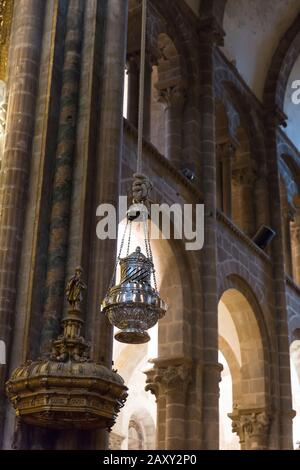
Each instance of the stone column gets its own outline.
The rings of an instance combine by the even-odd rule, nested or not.
[[[257,230],[263,225],[269,225],[270,223],[269,197],[268,190],[268,183],[266,175],[264,171],[261,171],[259,175],[254,182],[254,194],[255,208],[256,230]]]
[[[53,187],[48,254],[48,259],[45,302],[43,316],[43,325],[41,343],[41,351],[46,352],[49,348],[52,341],[60,331],[60,323],[64,299],[65,275],[66,269],[70,214],[74,152],[75,146],[81,63],[81,52],[83,32],[84,0],[70,0],[68,8],[63,71],[58,134],[58,140],[56,152],[56,160]]]
[[[26,200],[35,117],[35,110],[38,82],[44,14],[44,3],[39,0],[16,0],[14,8],[15,17],[12,32],[12,41],[15,45],[10,64],[10,83],[6,130],[6,137],[0,175],[0,339],[5,341],[7,349],[9,352],[15,307],[18,270],[21,250]],[[6,377],[6,367],[1,365],[0,380],[0,398],[2,403],[4,396],[4,384]]]
[[[226,142],[217,146],[218,155],[218,159],[221,164],[221,170],[220,181],[222,190],[221,201],[221,208],[225,215],[231,218],[232,208],[232,164],[235,154],[236,150],[234,146],[231,142]]]
[[[185,100],[185,91],[183,87],[179,86],[174,86],[163,90],[159,90],[159,101],[165,105],[165,157],[179,169],[183,164],[182,157],[182,129],[183,125],[182,116]]]
[[[234,189],[233,188],[234,196],[234,205],[232,210],[234,223],[251,238],[256,232],[255,214],[254,211],[254,196],[253,185],[255,178],[254,172],[251,167],[247,166],[248,167],[234,168],[232,172]]]
[[[96,167],[94,171],[93,217],[90,223],[92,228],[90,261],[89,270],[89,294],[87,308],[87,331],[92,344],[93,359],[104,364],[110,368],[112,364],[112,328],[105,316],[100,313],[99,306],[105,295],[113,272],[116,260],[117,239],[98,240],[95,230],[98,221],[96,217],[96,209],[100,203],[111,203],[116,209],[118,215],[118,205],[120,190],[120,179],[123,141],[123,99],[128,10],[128,0],[110,0],[107,4],[103,59],[104,63],[101,73],[102,86],[101,86],[99,115],[98,146],[96,158]],[[106,448],[108,444],[105,430],[94,433],[91,448],[97,449]]]
[[[295,282],[299,285],[300,285],[300,216],[299,211],[298,211],[295,216],[293,221],[291,224],[291,239],[292,261],[292,266],[293,278]]]
[[[202,346],[202,358],[203,362],[202,377],[203,390],[202,397],[202,447],[207,450],[219,448],[219,383],[220,377],[216,371],[218,367],[218,298],[217,275],[217,232],[216,209],[216,144],[215,125],[214,58],[214,51],[216,44],[222,45],[223,32],[213,18],[210,22],[205,20],[199,26],[199,42],[198,46],[199,56],[199,68],[200,74],[199,85],[200,89],[199,112],[201,116],[200,140],[202,189],[205,203],[205,231],[204,236],[206,241],[200,253],[203,300],[202,320],[203,332],[199,342]]]
[[[154,368],[147,372],[147,381],[146,390],[149,390],[156,395],[157,402],[158,406],[157,411],[157,445],[159,449],[174,450],[182,449],[186,448],[187,443],[186,439],[187,435],[186,431],[187,423],[186,403],[188,387],[191,379],[191,360],[183,358],[174,358],[170,359],[154,359]]]
[[[285,259],[285,270],[288,275],[292,277],[293,276],[292,255],[292,239],[291,226],[292,222],[294,219],[294,215],[292,210],[288,207],[284,210],[283,215],[283,231]],[[299,280],[300,282],[300,277]]]
[[[138,125],[139,99],[140,60],[140,53],[133,53],[135,54],[130,54],[127,62],[128,66],[128,95],[127,118],[137,129]],[[146,140],[150,141],[151,121],[151,102],[152,80],[152,61],[150,55],[146,53],[145,64],[145,70],[144,93],[143,134]]]
[[[127,114],[127,120],[137,128],[138,126],[138,117],[139,95],[139,55],[135,54],[131,54],[128,58],[127,63],[128,85],[128,91]]]
[[[271,226],[276,232],[276,236],[273,241],[271,247],[271,252],[273,268],[274,319],[276,330],[277,352],[277,392],[278,400],[274,405],[278,411],[276,416],[278,417],[276,430],[278,441],[278,449],[290,449],[293,447],[292,440],[292,400],[291,387],[288,325],[287,321],[288,317],[286,291],[286,283],[284,265],[284,253],[282,227],[281,212],[280,189],[280,172],[278,164],[279,162],[277,146],[277,130],[282,122],[282,113],[277,109],[270,109],[266,121],[266,156],[269,186],[270,219]]]
[[[228,415],[232,420],[232,431],[238,435],[240,440],[241,450],[267,450],[268,448],[269,435],[271,419],[271,415],[264,409],[252,410],[245,410],[237,409]]]

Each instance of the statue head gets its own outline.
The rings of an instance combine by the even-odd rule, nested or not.
[[[147,199],[152,188],[152,184],[148,178],[144,175],[135,173],[133,176],[132,193],[134,202],[141,202]]]
[[[79,266],[78,265],[75,269],[75,275],[80,278],[81,278],[83,271],[83,269]]]

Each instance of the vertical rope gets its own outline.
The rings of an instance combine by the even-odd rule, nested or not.
[[[143,124],[144,102],[144,93],[145,71],[145,64],[146,42],[146,29],[147,7],[147,0],[142,0],[142,17],[141,40],[140,63],[140,70],[139,93],[139,103],[138,126],[138,134],[137,157],[137,172],[139,175],[142,171],[142,155],[143,133]]]

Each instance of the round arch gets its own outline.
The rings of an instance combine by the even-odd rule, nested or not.
[[[289,77],[295,62],[300,53],[300,13],[296,18],[293,23],[281,39],[272,59],[271,64],[266,80],[265,84],[263,101],[266,108],[271,109],[279,108],[280,111],[283,111],[285,95],[285,92]]]
[[[241,425],[244,420],[253,419],[253,416],[259,416],[269,424],[270,390],[269,352],[268,341],[261,310],[254,294],[244,281],[236,276],[231,276],[227,285],[221,292],[218,310],[219,350],[224,357],[230,372],[232,383],[232,410],[229,410],[228,415],[232,421],[232,432],[237,432],[241,445],[241,449],[254,449],[257,443],[253,443],[251,433],[247,436]],[[236,445],[231,436],[227,436],[226,441]],[[220,407],[224,397],[220,396]],[[222,420],[229,418],[221,416]]]

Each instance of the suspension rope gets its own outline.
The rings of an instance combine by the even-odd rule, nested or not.
[[[138,174],[142,173],[142,156],[143,134],[143,126],[144,118],[143,120],[144,108],[144,94],[145,72],[146,43],[146,30],[147,8],[147,0],[142,0],[142,17],[141,40],[140,63],[140,69],[139,92],[139,103],[138,126],[138,133],[137,156],[137,172]]]

